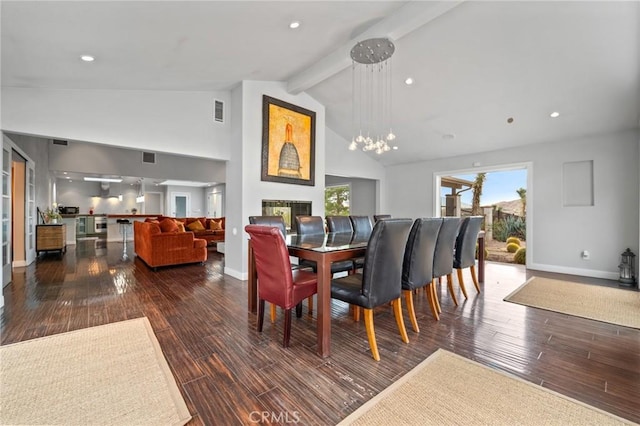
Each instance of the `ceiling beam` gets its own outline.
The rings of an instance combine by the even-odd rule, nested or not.
[[[357,37],[350,40],[306,69],[288,79],[287,89],[289,93],[297,94],[310,88],[339,72],[351,66],[350,51],[357,42],[374,37],[386,37],[394,41],[399,39],[449,11],[464,1],[441,1],[437,2],[411,1],[391,15],[373,25]]]

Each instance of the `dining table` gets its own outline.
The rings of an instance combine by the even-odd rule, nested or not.
[[[349,233],[329,233],[316,235],[289,235],[285,236],[289,255],[291,256],[316,262],[318,290],[317,295],[317,354],[323,358],[330,356],[331,352],[331,282],[332,278],[331,267],[332,262],[363,257],[365,255],[369,236]],[[253,251],[250,238],[248,244],[248,310],[252,313],[257,313],[258,280]],[[479,252],[478,267],[478,280],[484,283],[484,232],[482,231],[478,237]]]

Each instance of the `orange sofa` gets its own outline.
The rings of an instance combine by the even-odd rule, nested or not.
[[[218,218],[192,217],[186,218],[172,218],[184,224],[186,231],[190,231],[194,233],[195,238],[200,238],[206,240],[208,245],[213,243],[224,242],[225,240],[225,217]],[[189,230],[191,223],[199,221],[202,229],[196,229],[192,226]],[[158,217],[159,222],[166,217]],[[217,226],[212,226],[212,221],[215,221]],[[211,229],[215,227],[217,229]]]
[[[190,263],[204,262],[208,259],[207,242],[203,239],[195,238],[193,232],[162,232],[159,223],[134,221],[134,249],[137,256],[141,259],[149,266],[156,270],[157,267]]]

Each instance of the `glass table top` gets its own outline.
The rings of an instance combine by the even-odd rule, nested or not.
[[[369,235],[349,233],[327,233],[329,234],[307,235],[287,235],[286,242],[288,247],[311,250],[319,252],[327,252],[359,248],[366,248],[368,243]]]

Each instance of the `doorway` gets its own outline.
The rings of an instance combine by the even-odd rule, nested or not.
[[[207,217],[215,218],[224,216],[223,205],[223,192],[219,190],[215,190],[207,195]]]
[[[191,210],[190,197],[191,194],[182,192],[171,192],[171,213],[173,217],[178,217],[182,218],[184,217],[188,217]]]
[[[488,261],[531,264],[534,245],[532,228],[533,220],[533,176],[532,163],[515,163],[509,165],[438,172],[434,174],[435,196],[435,214],[439,216],[460,216],[481,215],[485,217],[484,226]]]

